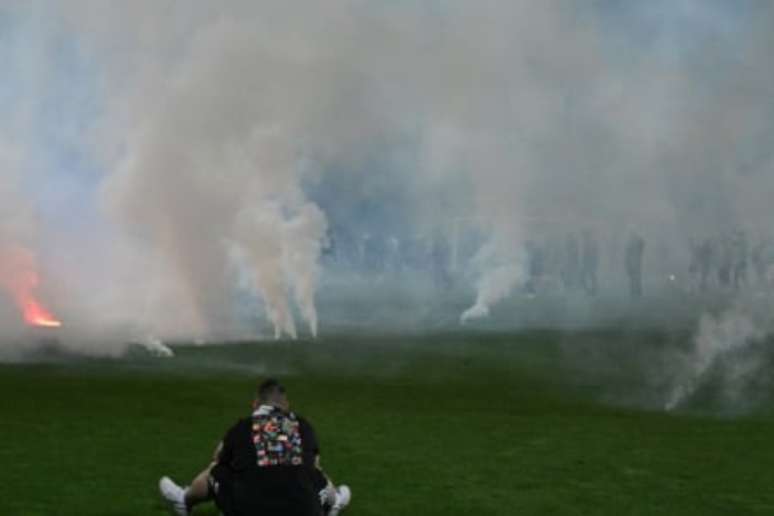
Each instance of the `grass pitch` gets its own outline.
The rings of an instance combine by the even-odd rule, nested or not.
[[[317,342],[257,343],[178,348],[175,359],[154,359],[137,352],[121,360],[92,360],[48,356],[42,363],[0,366],[0,465],[0,515],[166,515],[155,485],[162,474],[186,481],[204,465],[227,427],[247,412],[256,380],[272,374],[286,382],[294,408],[313,422],[321,440],[324,467],[333,478],[352,487],[354,501],[346,513],[352,516],[378,515],[651,514],[707,515],[716,514],[774,514],[774,407],[770,385],[761,383],[755,409],[743,416],[718,416],[710,387],[697,393],[680,413],[665,413],[658,409],[663,387],[644,372],[642,358],[686,337],[657,334],[534,332],[508,335],[482,334],[392,338],[329,337]],[[194,514],[215,516],[216,511],[209,505]]]

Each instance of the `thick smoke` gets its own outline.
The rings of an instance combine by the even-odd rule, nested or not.
[[[679,361],[682,366],[676,377],[677,381],[665,404],[666,410],[672,410],[691,397],[702,386],[702,382],[707,382],[709,374],[713,368],[721,367],[725,362],[730,364],[729,371],[724,371],[718,382],[726,395],[735,398],[734,394],[739,390],[739,384],[744,380],[745,370],[753,370],[760,361],[756,358],[742,363],[733,360],[733,353],[744,349],[755,341],[764,338],[766,333],[750,316],[736,307],[725,312],[716,317],[705,315],[700,319],[698,329],[694,338],[693,349]],[[732,401],[739,402],[737,398]]]
[[[774,320],[772,316],[772,298],[758,294],[751,296],[740,296],[729,306],[717,312],[704,314],[700,319],[690,346],[681,351],[665,350],[665,356],[668,360],[665,371],[668,377],[666,384],[670,386],[664,401],[666,410],[702,408],[709,408],[728,414],[737,414],[750,411],[769,401],[772,382],[771,367],[773,358],[771,345],[774,332]]]
[[[68,291],[65,316],[86,326],[122,327],[135,336],[236,337],[261,333],[264,313],[275,336],[314,333],[330,324],[322,294],[343,304],[342,312],[381,295],[372,281],[351,301],[320,290],[320,285],[361,285],[356,278],[397,278],[394,283],[425,289],[431,297],[455,297],[453,318],[471,322],[524,288],[532,275],[529,251],[586,231],[599,241],[602,294],[621,286],[623,242],[633,230],[646,239],[646,272],[653,286],[668,276],[682,282],[687,268],[688,241],[742,229],[755,239],[765,235],[774,188],[770,142],[774,67],[768,58],[774,9],[766,5],[733,12],[713,1],[654,2],[663,9],[561,0],[496,2],[281,2],[277,1],[173,2],[143,0],[128,3],[73,0],[0,7],[6,24],[22,24],[38,44],[36,53],[22,52],[23,45],[10,46],[36,69],[56,69],[61,41],[70,42],[73,65],[57,73],[89,84],[90,100],[74,114],[85,120],[71,143],[98,172],[89,202],[100,204],[103,227],[86,247],[75,230],[65,245],[98,251],[57,268]],[[37,87],[15,96],[66,103],[35,73],[23,69]],[[249,301],[237,295],[237,278],[246,278]],[[256,309],[251,317],[241,317],[245,303]],[[437,273],[425,263],[450,263]]]
[[[306,199],[298,184],[304,148],[299,141],[296,100],[301,100],[294,86],[272,78],[272,65],[294,70],[293,55],[275,56],[265,45],[265,37],[250,23],[229,16],[194,29],[186,57],[170,65],[168,80],[155,86],[153,110],[144,109],[145,96],[129,89],[126,98],[136,106],[132,130],[126,134],[127,152],[116,161],[120,169],[106,180],[104,202],[124,227],[138,236],[139,246],[151,246],[170,266],[165,272],[176,275],[186,291],[179,301],[189,301],[192,320],[184,321],[195,335],[228,335],[238,324],[234,321],[233,290],[227,276],[229,248],[236,247],[253,275],[256,289],[262,296],[276,336],[298,334],[288,299],[292,293],[311,334],[316,334],[318,325],[314,299],[318,276],[317,261],[326,229],[325,215]],[[157,305],[149,312],[155,315],[171,308]],[[150,7],[138,21],[156,12]],[[144,62],[153,58],[142,53],[137,57]]]

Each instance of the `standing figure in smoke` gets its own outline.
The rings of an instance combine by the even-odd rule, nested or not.
[[[361,235],[358,244],[358,265],[361,271],[365,276],[369,276],[373,272],[372,253],[372,243],[371,245],[372,236],[367,232]]]
[[[598,248],[598,244],[591,230],[587,229],[582,232],[582,246],[581,279],[581,284],[587,294],[594,296],[597,292],[598,287],[597,274],[599,253]]]
[[[767,274],[770,262],[769,257],[769,246],[770,242],[768,238],[762,238],[754,247],[752,251],[751,260],[755,273],[757,282],[759,286],[766,286],[768,282]]]
[[[564,286],[566,290],[573,290],[577,287],[579,275],[580,263],[580,252],[578,240],[574,233],[570,233],[566,236],[565,243],[565,249],[564,264],[562,272],[562,278]]]
[[[528,295],[533,296],[537,294],[538,286],[541,283],[544,271],[544,251],[540,244],[532,240],[528,240],[525,245],[527,254],[529,276],[526,285],[526,290]]]
[[[436,229],[433,234],[432,249],[432,258],[433,276],[435,288],[441,290],[447,290],[451,287],[452,281],[450,270],[450,265],[451,251],[448,240],[440,229]]]
[[[694,292],[700,289],[701,281],[701,242],[694,238],[690,238],[688,244],[690,255],[690,260],[688,268],[689,286],[690,291]]]
[[[629,282],[630,297],[634,298],[638,298],[642,297],[642,268],[645,245],[644,239],[636,233],[632,233],[626,246],[625,261],[625,267]]]
[[[335,256],[335,261],[341,269],[350,270],[360,270],[361,266],[360,259],[360,247],[356,237],[352,231],[341,225],[336,225],[333,231],[333,237]]]
[[[563,244],[562,239],[554,236],[546,238],[544,242],[544,281],[546,288],[550,288],[554,292],[560,286],[559,282],[563,282],[563,272],[564,262],[563,264],[564,256],[562,250]]]
[[[699,287],[700,291],[705,292],[708,287],[711,275],[713,262],[713,243],[711,239],[706,238],[698,245],[697,252],[697,259],[699,279]]]
[[[382,279],[385,269],[386,247],[386,237],[381,233],[375,233],[367,240],[365,249],[367,266],[369,270],[374,273],[376,279]]]
[[[394,236],[390,236],[387,241],[387,248],[385,260],[385,264],[387,268],[391,273],[398,274],[402,272],[401,247],[401,243],[398,237]]]
[[[732,272],[732,276],[733,286],[735,290],[739,290],[747,281],[747,266],[749,250],[746,235],[743,230],[739,229],[734,232],[731,244],[733,265]]]
[[[716,259],[718,282],[721,288],[728,288],[731,283],[731,273],[733,262],[733,253],[731,239],[726,235],[722,235],[716,240],[714,255]]]

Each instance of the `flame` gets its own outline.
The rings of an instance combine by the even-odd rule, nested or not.
[[[10,292],[22,314],[26,323],[33,326],[48,327],[61,327],[61,322],[55,318],[50,311],[45,308],[35,295],[35,291],[40,281],[37,272],[35,256],[28,250],[21,247],[16,246],[8,248],[0,249],[0,285]]]
[[[34,298],[31,297],[20,302],[20,307],[23,313],[25,321],[29,324],[34,326],[51,327],[61,327],[61,322],[55,318],[52,314],[37,302]]]

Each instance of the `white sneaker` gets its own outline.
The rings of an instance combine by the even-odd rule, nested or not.
[[[328,516],[338,516],[339,512],[348,506],[351,500],[351,491],[349,487],[345,485],[340,485],[336,490],[336,500],[334,504],[328,513]]]
[[[177,516],[189,516],[189,512],[185,500],[185,489],[179,486],[168,477],[164,476],[159,480],[159,489],[164,499],[168,502],[170,510]]]

